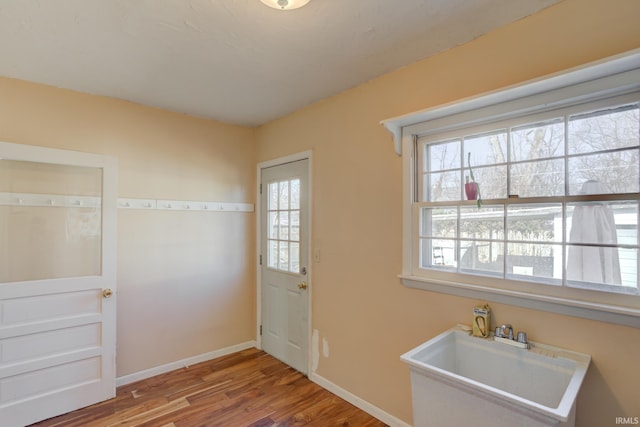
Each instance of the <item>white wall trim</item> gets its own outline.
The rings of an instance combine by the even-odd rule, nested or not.
[[[246,342],[210,352],[180,360],[163,365],[119,377],[116,380],[116,386],[121,386],[142,380],[178,369],[188,367],[195,364],[211,360],[247,349],[256,347],[256,342],[252,340]]]
[[[637,90],[637,71],[640,64],[640,49],[636,49],[594,62],[489,92],[385,120],[380,123],[392,134],[396,153],[401,156],[404,151],[402,136],[423,133],[426,129],[443,128],[442,122],[450,121],[455,117],[454,123],[462,122],[460,116],[467,112],[473,115],[475,110],[494,108],[504,104],[503,110],[495,116],[520,114],[521,99],[528,98],[542,97],[545,102],[537,102],[549,109],[558,107],[555,103],[575,102],[571,95],[573,91],[570,87],[580,84],[591,84],[591,98],[612,96],[611,88],[607,87],[606,81],[615,80],[614,92]],[[547,93],[561,93],[561,96],[554,99],[545,98]],[[620,74],[619,79],[610,76]],[[606,84],[601,83],[598,79],[602,79]],[[473,120],[466,115],[466,119]],[[618,82],[620,78],[624,83]]]
[[[622,325],[636,328],[640,328],[640,309],[574,299],[540,294],[535,294],[466,283],[459,283],[425,278],[408,275],[399,275],[403,285],[412,288],[475,299],[504,304],[576,317]]]
[[[350,403],[392,427],[410,427],[412,426],[367,401],[340,387],[332,382],[321,376],[314,373],[309,376],[311,381]]]

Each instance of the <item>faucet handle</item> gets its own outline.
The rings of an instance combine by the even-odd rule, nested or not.
[[[528,343],[528,336],[526,332],[519,331],[517,335],[517,341],[521,343]]]

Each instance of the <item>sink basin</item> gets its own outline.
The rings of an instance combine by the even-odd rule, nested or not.
[[[401,360],[409,365],[411,376],[415,426],[458,426],[463,425],[486,426],[570,426],[575,424],[575,407],[576,399],[590,362],[590,356],[555,347],[532,342],[530,350],[520,349],[487,339],[473,337],[458,328],[452,328],[401,356]]]

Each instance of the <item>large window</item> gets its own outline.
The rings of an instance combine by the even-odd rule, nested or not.
[[[412,287],[597,319],[640,327],[639,249],[640,181],[640,50],[601,62],[470,99],[382,121],[393,136],[397,153],[403,156],[403,284]]]
[[[414,204],[419,207],[419,268],[440,270],[549,284],[584,287],[615,292],[638,294],[638,202],[640,159],[640,110],[637,102],[618,105],[613,99],[604,106],[583,105],[459,130],[417,139],[415,151],[419,153],[415,179],[419,190]],[[479,189],[480,204],[476,199],[469,201],[464,188],[473,174]]]

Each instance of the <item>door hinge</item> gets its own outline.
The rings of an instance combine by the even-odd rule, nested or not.
[[[261,337],[262,335],[262,325],[260,325],[260,332],[259,333]]]
[[[262,254],[260,254],[259,257],[259,265],[262,265]]]
[[[262,183],[260,183],[259,188],[259,193],[262,194]]]

